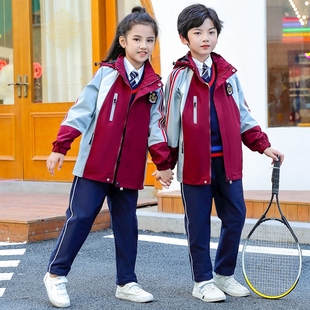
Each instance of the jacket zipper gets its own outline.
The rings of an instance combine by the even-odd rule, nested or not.
[[[118,93],[115,93],[114,96],[113,100],[110,114],[109,121],[113,121],[115,111],[118,95]]]
[[[125,131],[128,119],[129,109],[130,111],[131,106],[128,105],[126,117],[123,127],[123,131],[119,147],[118,151],[118,155],[116,163],[114,167],[114,180],[112,181],[116,181],[117,179],[117,174],[120,161],[120,159],[122,151],[124,139]],[[116,97],[117,99],[117,96]]]
[[[194,96],[193,99],[193,123],[196,124],[197,124],[197,114],[198,116],[197,111],[198,113],[197,108],[198,110],[197,103],[197,96]]]

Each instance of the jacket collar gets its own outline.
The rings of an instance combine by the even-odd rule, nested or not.
[[[156,84],[151,88],[156,89],[157,89],[163,86],[160,76],[155,73],[153,68],[150,63],[147,59],[144,64],[144,71],[142,80],[140,86],[140,88],[147,87],[145,86]],[[109,62],[103,62],[102,61],[101,66],[108,66],[118,71],[119,73],[128,84],[127,74],[126,69],[124,63],[124,55],[120,55],[115,61]]]
[[[215,66],[217,73],[217,78],[221,80],[224,79],[224,80],[228,79],[231,75],[235,73],[237,70],[220,55],[216,53],[212,52],[211,54],[212,60]],[[186,55],[176,61],[174,68],[185,66],[189,67],[191,69],[199,75],[199,73],[197,69],[197,67],[192,57],[190,52],[189,51]]]

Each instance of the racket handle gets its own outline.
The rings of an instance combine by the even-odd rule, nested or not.
[[[280,170],[280,159],[278,156],[278,161],[275,161],[274,163],[272,175],[271,179],[272,183],[272,194],[278,194],[279,190],[279,186]]]

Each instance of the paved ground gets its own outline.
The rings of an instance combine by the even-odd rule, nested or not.
[[[295,289],[287,296],[278,300],[266,300],[253,293],[247,298],[236,298],[228,296],[225,302],[208,304],[191,296],[192,286],[191,276],[189,267],[187,246],[184,245],[185,238],[184,234],[162,233],[157,233],[141,230],[140,234],[146,241],[140,240],[136,271],[141,285],[154,294],[156,301],[146,304],[140,304],[119,300],[114,297],[115,288],[114,241],[111,237],[111,229],[91,233],[83,246],[74,263],[68,278],[69,282],[68,289],[71,299],[71,309],[86,310],[113,309],[175,310],[200,309],[243,310],[259,310],[263,309],[286,310],[309,310],[310,284],[309,278],[310,272],[310,260],[309,256],[304,257],[303,271],[300,281]],[[0,281],[1,289],[6,288],[0,300],[0,309],[9,310],[37,310],[54,309],[48,302],[42,279],[45,273],[47,261],[56,240],[49,240],[35,243],[16,245],[0,245],[0,254],[3,254],[2,250],[14,249],[19,250],[25,249],[25,254],[0,256],[0,261],[19,260],[18,266],[0,267],[0,278],[4,274],[12,273],[11,279]],[[241,271],[240,254],[235,275],[239,281],[245,284]],[[166,243],[151,241],[147,241],[155,236],[163,237]],[[303,245],[303,250],[310,250],[309,246]],[[211,250],[211,257],[214,258],[215,250]],[[216,243],[218,239],[211,240]]]

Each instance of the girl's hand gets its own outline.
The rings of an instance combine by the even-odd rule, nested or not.
[[[52,152],[48,158],[46,162],[46,166],[51,175],[54,176],[54,167],[55,169],[57,162],[58,164],[58,170],[60,170],[63,164],[64,159],[64,155],[60,153]]]
[[[154,176],[156,176],[156,180],[160,182],[163,187],[168,189],[172,182],[173,178],[173,174],[174,174],[171,169],[169,169],[160,171],[157,170],[151,174]]]

